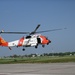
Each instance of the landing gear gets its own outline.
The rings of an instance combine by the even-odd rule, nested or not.
[[[43,49],[45,46],[46,45],[42,45]]]
[[[25,51],[25,48],[21,49],[24,51]]]
[[[38,44],[34,47],[37,48],[38,48]]]
[[[37,46],[34,47],[37,48]]]

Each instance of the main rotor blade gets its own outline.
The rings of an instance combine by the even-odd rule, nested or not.
[[[40,26],[40,24],[38,24],[34,31],[32,31],[29,35],[35,34],[37,30]]]
[[[36,31],[40,26],[40,25],[39,23],[33,32],[37,32]]]
[[[30,33],[31,32],[7,32],[1,31],[0,34],[27,34],[31,35],[37,33],[41,33],[54,31],[63,30],[62,28],[58,29],[54,29],[50,30],[40,31],[36,32],[36,31],[39,27],[41,25],[38,25],[34,31]],[[66,29],[68,28],[63,28]]]
[[[50,30],[42,31],[35,32],[37,33],[41,33],[48,32],[55,31],[62,30],[62,28],[58,29],[54,29]],[[65,27],[64,29],[66,29]]]
[[[29,32],[2,32],[1,30],[0,34],[29,34]]]

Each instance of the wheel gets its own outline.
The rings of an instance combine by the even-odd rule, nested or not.
[[[22,50],[25,51],[24,47]]]
[[[38,44],[34,47],[37,48],[38,48]]]
[[[37,48],[37,46],[34,47]]]
[[[43,49],[45,46],[46,45],[42,45]]]

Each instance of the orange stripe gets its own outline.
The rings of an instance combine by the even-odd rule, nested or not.
[[[23,37],[19,40],[18,45],[18,46],[22,46],[23,45],[24,37]]]
[[[6,43],[2,43],[1,46],[9,47],[8,46],[8,42],[4,42]]]
[[[40,38],[42,39],[41,43],[43,44],[47,44],[48,40],[47,42],[46,37],[41,35]]]
[[[1,36],[0,38],[0,46],[6,46],[7,47],[8,46],[8,42],[6,42]]]

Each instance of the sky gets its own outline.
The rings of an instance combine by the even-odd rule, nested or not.
[[[48,37],[48,38],[53,42],[43,48],[40,45],[37,50],[34,47],[26,48],[26,51],[22,51],[22,47],[16,48],[17,47],[13,47],[11,51],[6,47],[0,47],[0,56],[7,56],[16,54],[18,55],[33,54],[37,53],[36,54],[48,53],[55,52],[66,52],[71,51],[69,52],[75,51],[75,0],[0,0],[0,30],[9,31],[17,31],[30,32],[34,30],[38,24],[41,24],[40,29],[39,27],[38,31],[44,30],[57,29],[62,28],[63,30],[50,32],[44,33],[41,34],[44,35]],[[24,36],[27,36],[23,34],[18,35],[20,34],[0,34],[0,36],[2,36],[5,40],[9,42],[12,41],[19,39]],[[63,27],[64,28],[66,27],[68,29],[64,30]]]

